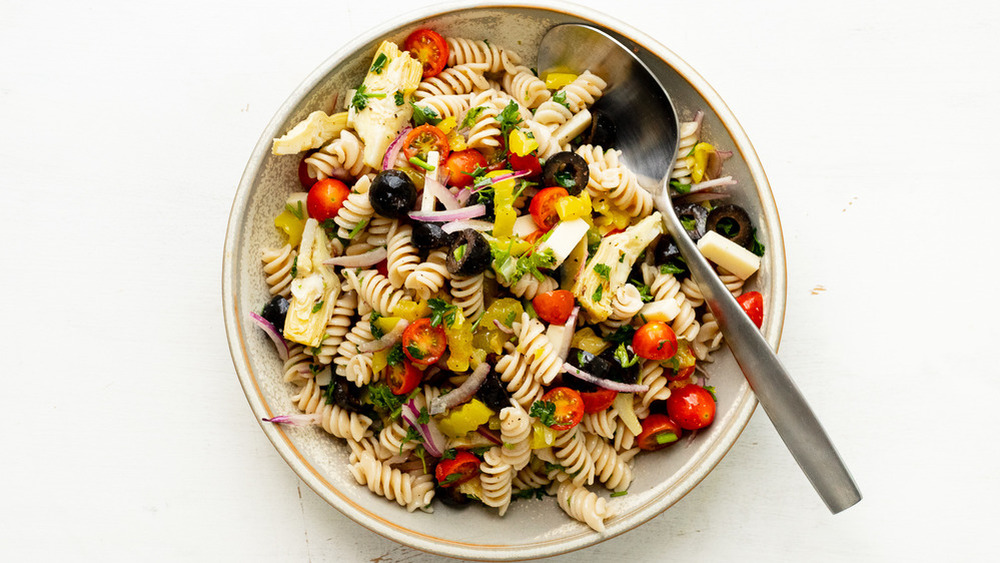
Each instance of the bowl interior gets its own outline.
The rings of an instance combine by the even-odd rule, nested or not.
[[[634,48],[670,92],[681,120],[689,120],[699,108],[705,112],[702,138],[735,153],[723,169],[739,181],[733,200],[749,211],[767,249],[761,269],[749,287],[765,295],[765,335],[772,346],[778,345],[785,302],[785,268],[780,227],[769,186],[749,141],[727,108],[709,86],[677,57],[649,38],[601,14],[574,6],[570,11],[538,6],[486,6],[478,5],[431,11],[365,34],[334,55],[300,86],[271,122],[252,155],[235,200],[227,234],[223,278],[223,294],[227,331],[236,369],[254,414],[259,418],[296,412],[290,400],[296,389],[281,379],[281,364],[269,339],[249,322],[249,312],[258,311],[268,298],[260,257],[261,250],[285,244],[272,222],[290,192],[301,190],[297,177],[298,158],[271,156],[269,142],[316,109],[333,112],[335,99],[342,102],[345,91],[359,83],[379,42],[384,38],[400,42],[414,29],[427,25],[447,36],[482,38],[517,51],[531,67],[537,43],[548,27],[563,22],[593,23]],[[688,445],[636,456],[635,477],[627,495],[612,499],[618,514],[607,522],[607,531],[600,535],[563,514],[553,498],[514,501],[504,518],[478,506],[459,511],[439,507],[433,515],[407,511],[357,485],[347,470],[348,447],[319,428],[289,428],[263,423],[263,430],[296,473],[323,498],[356,522],[378,533],[422,550],[467,559],[526,559],[578,549],[629,530],[669,507],[700,481],[728,451],[751,416],[757,401],[725,346],[706,367],[719,396],[717,421]]]

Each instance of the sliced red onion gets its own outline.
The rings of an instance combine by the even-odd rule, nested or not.
[[[449,234],[470,228],[477,231],[482,232],[488,231],[494,229],[494,224],[488,221],[472,219],[466,220],[454,221],[441,226],[444,232]]]
[[[392,330],[377,340],[364,342],[357,346],[357,351],[363,353],[370,352],[374,352],[386,349],[394,345],[401,340],[403,332],[410,323],[405,319],[400,319]]]
[[[484,437],[493,443],[497,445],[503,445],[502,439],[488,429],[481,427],[477,428],[477,433]]]
[[[502,332],[506,334],[512,334],[514,333],[513,329],[509,327],[504,324],[498,319],[494,319],[494,323],[497,328]]]
[[[382,161],[382,169],[385,170],[393,168],[399,153],[402,147],[402,141],[412,128],[406,125],[392,142],[387,149]]]
[[[731,177],[733,176],[726,176],[689,185],[690,186],[690,193],[693,193],[710,188],[736,185],[739,183]]]
[[[531,170],[523,170],[490,178],[483,178],[480,182],[475,185],[471,191],[474,193],[500,182],[507,180],[511,180],[527,176],[531,174]]]
[[[648,391],[649,385],[632,384],[628,384],[612,381],[594,376],[588,373],[582,371],[568,363],[564,363],[562,371],[582,380],[604,388],[626,393],[643,392]]]
[[[672,201],[677,205],[683,205],[695,203],[701,203],[707,201],[721,200],[730,198],[731,194],[707,190],[701,190],[703,191],[686,194],[672,198]]]
[[[414,428],[419,432],[423,441],[426,451],[431,455],[435,457],[441,457],[445,448],[447,441],[437,426],[436,422],[432,419],[427,423],[419,423],[420,411],[417,409],[415,400],[411,399],[403,408],[401,412],[402,417]]]
[[[462,385],[445,395],[440,396],[432,400],[430,406],[430,414],[437,415],[466,402],[470,399],[484,382],[491,368],[490,364],[484,362],[475,368],[475,369]]]
[[[456,198],[459,203],[464,206],[468,201],[472,194],[472,191],[468,188],[462,188],[457,194]]]
[[[293,426],[306,426],[318,424],[321,422],[321,417],[319,413],[312,414],[305,414],[283,415],[276,416],[272,418],[262,418],[263,421],[270,422],[276,424],[285,424]]]
[[[425,177],[424,189],[424,193],[429,194],[438,201],[442,203],[447,210],[456,210],[463,207],[453,194],[440,182],[436,179],[432,178],[430,174]],[[426,211],[433,211],[433,209]]]
[[[558,344],[557,352],[560,358],[565,361],[568,356],[569,350],[571,346],[572,340],[574,334],[579,313],[581,307],[575,306],[572,311],[566,322],[563,326],[564,329],[562,341]]]
[[[383,246],[371,251],[356,255],[340,256],[328,259],[323,262],[326,265],[347,267],[348,268],[358,268],[374,266],[387,258],[387,249]]]
[[[424,212],[426,211],[414,211],[409,213],[410,218],[418,221],[441,222],[448,222],[471,219],[485,215],[486,211],[485,205],[480,204],[463,208],[455,210],[437,211]]]
[[[289,349],[281,334],[273,324],[255,312],[250,313],[252,319],[258,326],[264,330],[274,343],[280,358],[284,361],[288,359]]]

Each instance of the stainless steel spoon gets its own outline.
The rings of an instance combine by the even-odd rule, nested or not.
[[[715,272],[686,233],[674,211],[669,194],[669,173],[675,161],[679,135],[677,115],[668,94],[650,70],[624,46],[603,31],[581,24],[561,24],[550,29],[540,43],[537,63],[540,74],[555,71],[581,72],[587,69],[609,82],[600,104],[617,125],[617,149],[622,150],[630,168],[644,176],[663,179],[651,191],[656,207],[663,216],[667,230],[672,236],[717,321],[727,343],[758,399],[794,458],[831,511],[837,513],[861,501],[861,493],[825,431],[795,384],[759,331],[720,280]]]

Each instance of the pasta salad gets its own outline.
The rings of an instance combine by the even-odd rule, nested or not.
[[[641,181],[615,146],[615,125],[599,108],[606,81],[587,70],[536,76],[516,52],[491,42],[443,36],[420,28],[400,46],[385,40],[375,53],[363,81],[344,95],[344,112],[314,112],[272,143],[274,154],[301,154],[300,182],[274,220],[287,244],[262,251],[263,271],[272,297],[253,318],[276,343],[286,383],[296,386],[293,412],[267,420],[276,423],[317,425],[349,444],[349,470],[360,485],[410,510],[430,510],[435,498],[450,506],[481,502],[503,515],[514,500],[550,496],[571,517],[600,532],[632,481],[633,459],[639,452],[665,449],[712,423],[715,415],[714,391],[699,368],[722,343],[722,336]],[[680,156],[670,179],[682,223],[758,326],[762,323],[762,295],[742,290],[764,253],[746,211],[723,200],[733,179],[721,173],[728,154],[701,139],[702,113],[681,124]]]

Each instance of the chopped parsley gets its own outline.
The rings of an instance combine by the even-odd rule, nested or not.
[[[591,297],[594,302],[600,302],[603,296],[603,285],[598,285],[594,291]]]
[[[376,74],[381,74],[385,68],[386,63],[388,62],[388,58],[385,53],[380,53],[371,66],[370,71]]]
[[[285,210],[300,220],[304,220],[304,213],[302,201],[297,201],[296,204],[298,204],[294,207],[289,203],[285,203]]]
[[[686,269],[678,265],[676,261],[672,261],[667,263],[660,266],[660,274],[678,274],[682,273],[686,271]]]
[[[405,356],[400,343],[396,343],[390,350],[387,355],[387,366],[395,366],[404,362]]]
[[[421,407],[418,418],[416,420],[418,424],[428,424],[430,420],[430,416],[427,407]]]
[[[382,316],[376,311],[372,311],[371,316],[369,320],[370,326],[370,331],[372,335],[376,340],[380,339],[384,336],[384,332],[381,327],[377,322]]]
[[[541,499],[545,496],[549,496],[544,487],[539,487],[537,488],[520,490],[512,492],[511,497],[512,500],[527,499]]]
[[[551,100],[563,106],[567,109],[571,109],[569,105],[566,98],[566,92],[563,90],[561,90],[554,95]]]
[[[558,172],[554,175],[555,181],[558,186],[568,189],[574,188],[576,185],[576,183],[572,173],[565,171]]]
[[[639,355],[634,355],[630,356],[628,348],[624,342],[621,342],[614,352],[614,357],[621,367],[627,368],[637,364],[639,360]],[[660,342],[660,346],[661,348],[665,342]]]
[[[501,137],[506,140],[510,132],[514,127],[522,121],[520,116],[518,104],[512,100],[504,108],[499,115],[497,119],[501,129]]]
[[[315,303],[311,311],[313,314],[317,313],[323,308],[324,302],[325,301],[321,300],[316,303]]]
[[[594,266],[594,270],[600,278],[606,281],[609,281],[610,268],[607,264],[599,263]]]
[[[615,332],[605,337],[604,340],[613,343],[631,343],[636,330],[635,328],[629,325],[624,325],[618,328]]]
[[[425,354],[419,347],[413,344],[406,347],[406,351],[410,357],[416,360],[420,360],[424,358]]]
[[[691,184],[687,183],[683,183],[679,180],[670,180],[670,187],[677,191],[677,192],[681,194],[685,194],[689,193],[691,188]]]
[[[765,247],[760,241],[757,236],[757,231],[758,230],[754,229],[752,239],[751,252],[758,256],[763,256],[765,253]]]
[[[368,225],[369,219],[367,218],[362,220],[352,229],[348,235],[348,239],[352,239],[356,236]]]
[[[369,400],[375,408],[385,414],[391,419],[396,419],[399,415],[403,405],[406,401],[407,397],[393,394],[388,386],[384,383],[373,384],[368,386],[368,390]]]
[[[636,287],[639,292],[641,298],[643,303],[647,303],[653,301],[653,295],[651,294],[649,286],[648,286],[637,280],[629,280],[629,283]]]
[[[402,106],[405,102],[404,96],[402,92],[397,90],[394,94],[394,101],[397,106]]]
[[[455,459],[457,452],[457,448],[450,448],[445,450],[442,454],[441,459]]]
[[[438,298],[433,298],[428,300],[428,304],[432,311],[431,318],[431,326],[438,326],[443,324],[447,327],[451,327],[454,323],[456,319],[456,314],[458,307],[450,304]]]
[[[296,255],[293,259],[291,270],[290,274],[293,279],[297,277],[297,262],[298,256]]]
[[[450,474],[446,476],[444,480],[440,481],[440,485],[445,485],[450,484],[461,479],[467,476],[460,472],[456,472]]]
[[[419,126],[428,123],[432,125],[437,125],[441,120],[439,114],[432,108],[418,105],[411,101],[410,104],[413,109],[413,114],[412,118],[415,126]]]
[[[477,106],[468,110],[459,126],[459,129],[463,129],[472,126],[476,121],[478,117],[486,108],[486,106]]]
[[[421,436],[418,430],[410,425],[407,429],[405,436],[400,440],[399,454],[403,454],[403,448],[405,444],[411,441],[420,441]]]
[[[470,448],[469,452],[477,456],[477,457],[481,457],[488,451],[493,447],[491,446],[478,446],[480,447]]]
[[[359,86],[354,95],[350,105],[358,111],[364,110],[367,106],[369,97],[378,99],[385,98],[386,94],[384,93],[367,93],[366,86],[363,84]]]
[[[548,401],[537,400],[530,405],[529,416],[536,418],[543,424],[550,427],[558,422],[555,419],[555,403]]]

